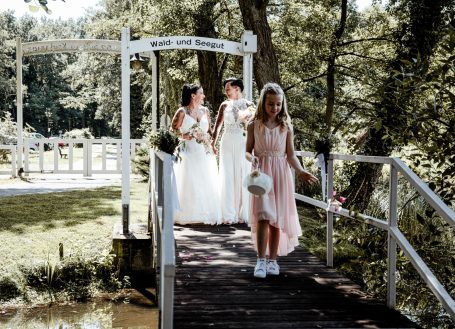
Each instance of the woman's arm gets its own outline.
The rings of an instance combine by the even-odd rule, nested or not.
[[[215,124],[213,128],[212,139],[212,145],[215,145],[220,131],[224,120],[224,111],[227,105],[226,102],[223,102],[220,106],[218,111],[216,120]]]
[[[292,128],[288,128],[286,140],[286,148],[287,160],[290,165],[295,171],[297,175],[301,180],[306,181],[311,184],[315,183],[317,180],[317,178],[309,172],[305,170],[302,166],[300,162],[295,154],[294,145],[294,140]]]
[[[209,136],[212,136],[211,121],[210,110],[207,108],[205,108],[204,107],[208,122],[208,131]],[[218,151],[215,146],[212,140],[211,145],[212,149],[215,155],[217,155]]]
[[[171,127],[175,134],[176,134],[183,139],[191,140],[193,138],[187,133],[183,134],[180,132],[180,128],[182,125],[185,114],[185,110],[183,108],[179,108],[176,112],[172,120]]]
[[[217,139],[223,123],[224,121],[224,111],[227,105],[224,101],[220,106],[218,111],[216,120],[212,133],[212,139],[211,143],[214,154],[218,155],[218,149],[217,151],[216,145]]]

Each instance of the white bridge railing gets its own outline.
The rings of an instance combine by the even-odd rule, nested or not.
[[[396,307],[396,272],[397,246],[399,246],[424,281],[451,317],[455,320],[455,301],[435,276],[402,233],[397,224],[397,207],[398,173],[402,175],[451,227],[455,230],[455,213],[402,161],[395,157],[382,157],[336,154],[330,154],[327,171],[327,201],[333,196],[333,180],[334,174],[333,165],[335,160],[360,162],[390,165],[389,188],[389,214],[388,219],[380,219],[356,213],[355,216],[345,209],[334,212],[329,208],[327,203],[295,193],[295,198],[327,211],[327,232],[326,236],[327,252],[326,258],[328,266],[333,266],[333,225],[334,213],[347,217],[359,219],[370,225],[380,228],[388,233],[387,288],[387,304],[391,309]],[[316,154],[309,152],[297,152],[298,156],[314,158]]]
[[[49,139],[45,138],[39,139],[32,139],[24,138],[24,173],[44,173],[46,172],[58,174],[82,174],[89,177],[93,174],[121,174],[121,139]],[[131,159],[135,157],[137,146],[147,142],[142,139],[130,139],[130,151]],[[37,151],[31,149],[30,145],[38,145]],[[44,151],[51,148],[51,152]]]
[[[149,152],[150,156],[149,195],[149,232],[151,232],[155,248],[154,259],[154,264],[157,271],[157,279],[158,305],[160,313],[160,329],[173,329],[175,266],[176,262],[175,257],[175,247],[173,217],[173,207],[175,200],[173,198],[173,163],[171,155],[163,152],[157,152],[151,149]]]
[[[432,272],[401,232],[397,224],[397,196],[398,172],[415,188],[436,211],[444,219],[455,229],[455,213],[416,175],[398,158],[331,154],[328,160],[327,185],[327,201],[333,196],[333,180],[334,176],[333,162],[339,160],[390,165],[389,219],[380,219],[357,213],[353,215],[347,210],[331,211],[328,203],[296,193],[295,198],[302,201],[327,211],[327,266],[333,266],[333,230],[334,214],[338,214],[346,217],[359,219],[369,224],[388,232],[387,305],[391,308],[396,308],[396,270],[397,246],[399,246],[427,285],[453,319],[455,319],[455,303],[453,299]],[[151,231],[158,246],[156,255],[160,269],[159,282],[159,305],[161,317],[161,328],[172,328],[173,318],[173,312],[175,269],[175,245],[173,229],[173,211],[172,188],[172,157],[166,153],[150,151],[150,190],[149,207]],[[314,158],[316,154],[308,152],[296,152],[298,156]]]

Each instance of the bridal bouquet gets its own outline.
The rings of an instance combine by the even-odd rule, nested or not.
[[[245,136],[245,133],[247,124],[254,114],[256,109],[253,103],[250,103],[244,111],[242,111],[239,117],[240,121],[240,125],[243,129],[244,131],[243,135]]]
[[[251,104],[243,111],[242,111],[239,118],[242,123],[246,123],[251,119],[254,114],[256,109],[254,105],[255,104]]]
[[[195,139],[196,142],[203,145],[206,152],[207,153],[213,153],[213,150],[211,144],[211,139],[210,135],[206,132],[203,131],[199,125],[199,124],[195,123],[190,129],[189,132],[190,136]]]

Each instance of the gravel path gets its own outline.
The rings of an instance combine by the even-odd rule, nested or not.
[[[93,175],[89,177],[83,177],[82,175],[68,174],[31,174],[27,177],[11,179],[5,176],[0,176],[0,197],[30,194],[60,192],[77,189],[88,189],[106,186],[110,186],[114,185],[121,186],[121,174],[97,175]]]

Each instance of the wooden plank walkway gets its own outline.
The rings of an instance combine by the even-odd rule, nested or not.
[[[250,231],[246,225],[194,226],[175,226],[175,232],[177,248],[177,261],[174,312],[174,329],[195,328],[253,328],[257,329],[314,328],[418,328],[418,326],[397,312],[386,307],[384,302],[376,300],[361,292],[359,286],[342,276],[315,257],[299,248],[288,256],[279,259],[281,270],[280,276],[257,279],[253,277],[253,268],[256,258],[251,244]]]

